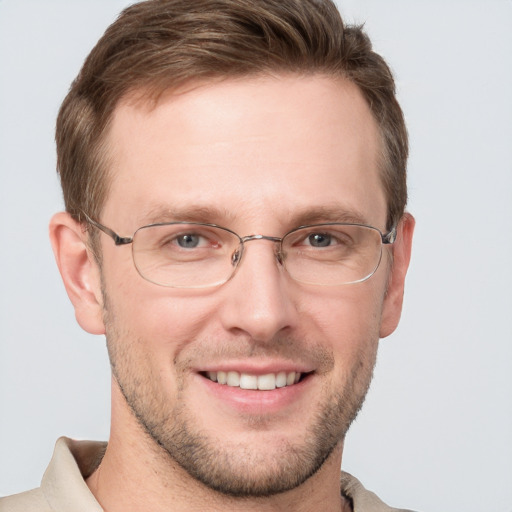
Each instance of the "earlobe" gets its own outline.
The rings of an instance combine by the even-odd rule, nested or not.
[[[100,272],[97,264],[86,243],[86,235],[81,225],[65,212],[61,212],[54,215],[50,221],[49,230],[50,238],[56,261],[68,295],[74,307],[76,319],[82,328],[92,334],[104,334],[105,330],[103,320]]]
[[[402,308],[404,291],[405,279],[410,260],[412,247],[412,241],[415,223],[414,217],[410,213],[405,213],[400,222],[398,228],[397,239],[393,245],[393,261],[390,273],[386,295],[384,300],[380,331],[380,337],[383,338],[391,334],[396,328],[400,319]]]

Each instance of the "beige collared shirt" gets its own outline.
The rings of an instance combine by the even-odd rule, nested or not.
[[[62,437],[57,441],[52,459],[43,477],[40,488],[0,499],[0,512],[104,512],[85,483],[85,479],[95,470],[102,458],[106,448],[106,443],[86,441],[77,441]],[[343,494],[352,500],[354,512],[408,512],[404,510],[395,509],[387,506],[373,493],[365,489],[359,481],[347,473],[341,472],[341,487]]]

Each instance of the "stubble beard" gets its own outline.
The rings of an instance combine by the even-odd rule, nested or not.
[[[344,439],[349,428],[362,406],[372,378],[377,350],[361,350],[358,358],[349,373],[342,389],[325,396],[317,407],[317,412],[312,418],[301,443],[292,443],[283,439],[279,449],[265,450],[265,444],[257,447],[217,439],[201,428],[183,399],[186,389],[183,378],[178,380],[177,395],[171,398],[174,406],[158,386],[158,378],[153,377],[150,366],[138,352],[131,350],[134,345],[144,347],[144,341],[140,339],[127,344],[129,338],[128,333],[121,334],[117,330],[111,314],[106,314],[107,344],[113,375],[128,406],[154,446],[169,459],[171,469],[176,463],[193,478],[207,487],[224,495],[239,498],[254,498],[269,497],[298,487],[315,474]],[[264,427],[265,419],[253,418],[252,428]],[[297,422],[301,422],[303,418],[297,418]],[[286,340],[288,347],[291,340]]]

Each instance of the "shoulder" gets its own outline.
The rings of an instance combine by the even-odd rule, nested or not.
[[[387,505],[374,493],[366,489],[359,480],[345,472],[341,472],[341,490],[344,495],[352,501],[353,511],[356,512],[413,512],[409,510],[393,508]]]
[[[47,502],[41,489],[37,488],[32,490],[6,497],[0,499],[0,512],[52,512],[52,510]]]
[[[44,474],[39,488],[11,496],[0,498],[0,512],[68,512],[72,510],[86,510],[90,512],[102,512],[101,508],[90,491],[85,480],[95,469],[100,462],[106,448],[106,443],[87,441],[78,441],[63,437],[57,440],[51,461]]]

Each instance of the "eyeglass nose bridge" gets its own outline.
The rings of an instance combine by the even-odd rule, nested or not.
[[[238,249],[232,254],[231,260],[233,267],[238,267],[242,259],[244,252],[245,247],[245,243],[250,241],[257,240],[265,240],[280,244],[279,245],[275,255],[279,264],[283,265],[282,244],[281,246],[283,238],[279,237],[268,236],[259,234],[249,235],[240,238],[240,244]]]

